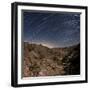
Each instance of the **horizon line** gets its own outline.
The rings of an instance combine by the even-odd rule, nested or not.
[[[79,43],[68,46],[54,46],[54,47],[46,45],[41,43],[37,43],[33,42],[24,41],[22,42],[26,42],[30,44],[35,44],[44,46],[50,48],[65,48],[75,46],[80,44],[80,41]]]

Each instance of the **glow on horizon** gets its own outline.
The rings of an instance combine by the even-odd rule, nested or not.
[[[33,42],[35,41],[31,42],[29,41],[25,41],[23,42],[28,42],[30,44],[35,44],[40,45],[40,44],[49,48],[55,48],[56,46],[50,43],[46,42]]]
[[[50,48],[54,48],[54,46],[50,45],[52,44],[46,43],[42,43],[42,45]]]

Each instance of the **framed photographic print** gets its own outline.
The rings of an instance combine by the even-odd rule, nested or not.
[[[26,86],[50,85],[60,84],[79,83],[83,83],[87,82],[87,7],[85,6],[76,6],[62,5],[48,4],[32,3],[14,2],[16,3],[12,3],[12,31],[12,53],[11,74],[11,85],[15,87]]]

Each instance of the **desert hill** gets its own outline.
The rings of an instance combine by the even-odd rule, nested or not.
[[[23,75],[21,76],[26,77],[30,77],[45,76],[49,76],[64,75],[75,75],[80,74],[80,44],[73,46],[62,48],[49,48],[40,44],[40,45],[35,44],[31,44],[27,42],[24,42],[24,46],[23,57],[24,61],[23,59],[23,68],[22,66],[23,70],[22,68],[23,72]]]

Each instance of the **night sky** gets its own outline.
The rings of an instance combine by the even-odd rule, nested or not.
[[[80,43],[80,15],[79,13],[75,13],[61,12],[57,12],[59,13],[55,12],[54,13],[52,12],[34,12],[24,11],[23,14],[23,38],[26,43],[26,41],[32,43],[41,44],[47,46],[51,48],[56,47],[65,47],[75,45],[79,43]]]

